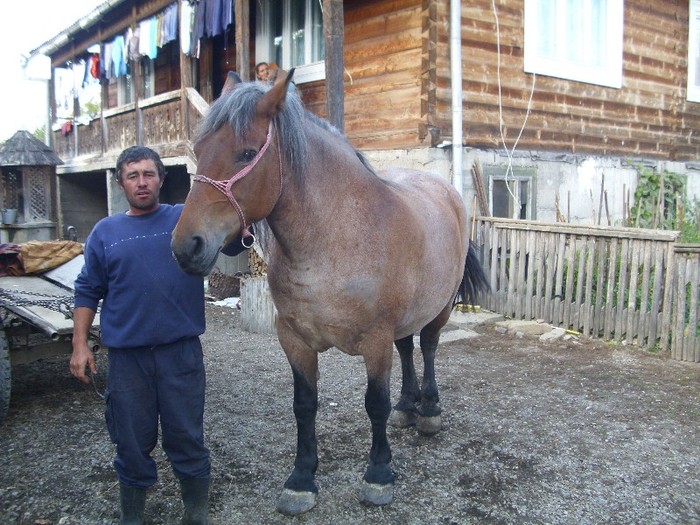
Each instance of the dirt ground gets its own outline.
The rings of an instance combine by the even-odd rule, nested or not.
[[[438,353],[437,367],[445,429],[433,438],[420,437],[414,429],[389,431],[397,477],[394,502],[380,509],[359,504],[355,492],[363,474],[370,443],[369,423],[362,406],[366,375],[362,361],[332,349],[321,357],[320,409],[317,420],[320,461],[317,479],[320,490],[316,508],[299,517],[287,518],[275,512],[275,500],[292,467],[296,435],[293,415],[291,372],[275,338],[240,331],[240,313],[231,308],[207,305],[208,331],[204,337],[208,382],[206,437],[213,463],[212,514],[214,524],[501,524],[700,524],[700,365],[677,362],[630,347],[612,346],[576,339],[548,343],[496,331],[492,324],[474,327],[479,337],[443,344]],[[118,488],[111,464],[113,449],[105,429],[102,401],[92,388],[81,385],[69,375],[67,357],[13,368],[13,396],[9,416],[0,428],[0,524],[100,525],[118,523]],[[178,489],[164,455],[157,449],[161,478],[148,495],[148,524],[177,524],[181,511]],[[105,356],[98,357],[98,390],[104,388]],[[397,398],[400,375],[396,361],[391,398]]]

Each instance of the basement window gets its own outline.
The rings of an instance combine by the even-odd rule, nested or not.
[[[506,175],[502,167],[484,167],[484,176],[488,179],[489,197],[489,205],[492,216],[512,219],[531,220],[535,219],[533,196],[533,179],[532,170],[513,168],[512,172]]]
[[[616,88],[622,87],[623,23],[623,0],[525,0],[524,9],[524,69],[527,72]]]
[[[687,98],[689,101],[700,102],[700,0],[690,0],[689,7],[689,31],[688,54],[688,65]]]
[[[256,62],[263,62],[273,63],[286,71],[295,66],[294,80],[297,84],[325,79],[325,54],[323,30],[323,16],[319,0],[260,0],[255,3],[257,7],[256,50]]]

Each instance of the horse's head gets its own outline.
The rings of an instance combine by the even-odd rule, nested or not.
[[[172,249],[180,267],[188,273],[207,275],[215,263],[220,249],[240,237],[247,248],[254,240],[248,229],[251,224],[266,217],[272,210],[281,192],[283,164],[275,118],[284,106],[288,87],[294,70],[286,74],[281,72],[274,86],[268,89],[257,83],[242,84],[237,74],[229,74],[220,98],[214,102],[201,124],[194,146],[198,167],[194,182],[186,200],[182,214],[173,232]]]

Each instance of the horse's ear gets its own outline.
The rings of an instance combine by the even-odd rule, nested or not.
[[[242,83],[242,79],[240,77],[237,73],[233,71],[229,71],[224,85],[222,89],[222,96],[228,93],[234,89],[236,85]]]
[[[258,112],[270,118],[274,117],[281,109],[285,102],[287,90],[289,85],[292,81],[294,71],[294,67],[287,72],[279,70],[276,80],[273,86],[263,97],[258,103]]]

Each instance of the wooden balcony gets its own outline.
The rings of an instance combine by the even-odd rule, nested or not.
[[[192,157],[190,142],[197,124],[208,107],[207,103],[194,88],[188,88],[165,93],[116,108],[104,110],[100,116],[85,124],[76,123],[66,136],[59,130],[53,130],[53,149],[65,163],[59,171],[66,172],[82,171],[100,159],[112,160],[125,148],[135,145],[143,145],[153,148],[165,159],[169,157],[186,156]]]

